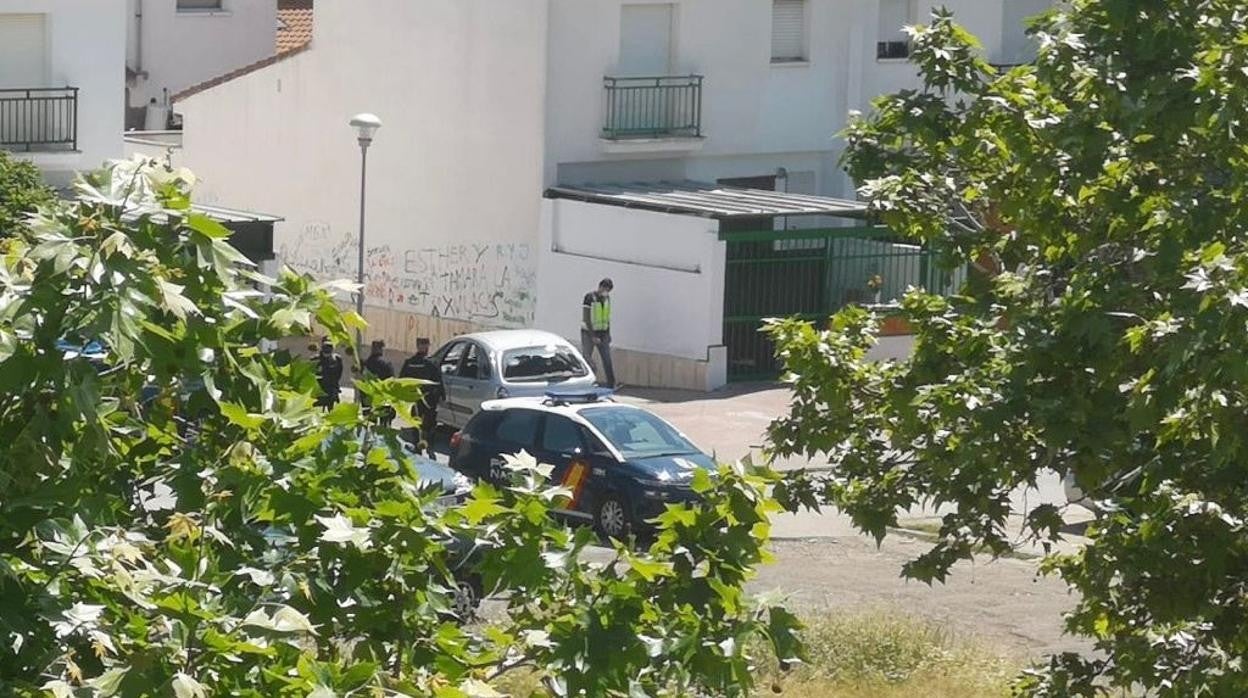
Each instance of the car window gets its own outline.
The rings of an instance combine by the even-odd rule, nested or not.
[[[586,445],[587,452],[591,454],[605,456],[614,458],[614,456],[608,447],[603,444],[601,440],[587,429],[581,426],[578,426],[583,441]]]
[[[454,373],[457,369],[462,358],[466,343],[464,342],[456,342],[449,347],[442,356],[440,363],[440,369],[443,374]]]
[[[584,408],[578,413],[588,421],[616,447],[625,458],[640,458],[664,455],[685,455],[699,452],[697,448],[673,427],[654,415],[644,410],[618,406]]]
[[[479,379],[488,377],[488,371],[486,368],[485,352],[480,346],[474,343],[467,343],[467,347],[464,359],[459,368],[459,376],[464,378]]]
[[[496,439],[518,447],[531,448],[536,438],[540,413],[530,410],[510,410],[505,412],[499,421],[495,430]]]
[[[557,415],[547,414],[543,431],[541,446],[543,450],[555,453],[572,453],[578,449],[584,449],[580,427],[570,419]]]
[[[504,379],[515,382],[538,381],[586,376],[588,372],[583,362],[571,346],[553,344],[555,345],[537,346],[509,350],[504,353],[502,361]]]

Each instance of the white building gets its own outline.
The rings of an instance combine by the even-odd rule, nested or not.
[[[127,88],[128,128],[158,130],[166,127],[158,122],[161,110],[167,109],[169,96],[191,86],[271,56],[275,53],[275,36],[278,28],[277,0],[126,0],[127,14],[126,82]],[[155,121],[149,121],[146,112],[150,104],[156,109]]]
[[[581,296],[606,275],[616,280],[614,336],[618,376],[628,384],[708,388],[772,369],[756,320],[764,314],[820,313],[842,302],[870,300],[905,282],[948,283],[915,248],[870,239],[795,230],[844,224],[862,211],[837,163],[842,145],[836,137],[851,109],[866,109],[873,96],[917,83],[898,24],[923,19],[933,2],[909,0],[675,0],[667,3],[593,0],[319,0],[310,48],[175,98],[185,125],[184,162],[202,176],[202,200],[274,212],[286,218],[275,234],[280,257],[295,268],[326,276],[355,277],[358,233],[360,153],[347,121],[353,112],[374,111],[385,123],[368,154],[366,301],[372,330],[392,347],[411,349],[417,336],[441,338],[479,326],[535,326],[577,337]],[[980,36],[990,61],[1011,64],[1027,57],[1020,19],[1048,5],[1040,0],[945,0],[963,23]],[[853,261],[850,280],[834,278],[828,259]],[[863,261],[889,258],[885,274]]]
[[[36,162],[50,183],[61,185],[69,181],[74,171],[94,167],[121,154],[126,33],[124,0],[0,0],[0,147]]]

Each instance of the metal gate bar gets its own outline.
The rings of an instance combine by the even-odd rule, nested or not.
[[[728,351],[728,376],[731,381],[774,379],[781,372],[771,341],[759,331],[764,320],[771,317],[797,317],[809,320],[822,320],[849,304],[882,304],[897,301],[911,285],[942,293],[952,293],[965,279],[965,270],[941,269],[931,251],[903,240],[884,227],[854,227],[796,230],[722,231],[719,238],[726,242],[726,260],[723,339]]]

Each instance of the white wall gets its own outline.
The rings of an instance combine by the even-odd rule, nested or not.
[[[620,348],[705,361],[709,348],[722,343],[724,248],[717,235],[718,224],[713,220],[564,200],[544,200],[536,326],[579,342],[582,298],[605,277],[613,279],[612,308],[613,345]]]
[[[133,69],[139,70],[139,44],[142,43],[141,70],[147,73],[146,77],[140,75],[130,90],[130,107],[146,106],[151,98],[164,105],[164,90],[171,94],[272,55],[275,50],[277,0],[223,0],[223,11],[177,11],[176,0],[127,0],[128,10],[127,64]],[[143,21],[138,21],[136,14],[141,8]]]
[[[531,325],[535,310],[537,239],[540,213],[545,61],[546,0],[369,0],[367,13],[356,0],[317,0],[313,46],[308,50],[174,104],[185,120],[182,162],[202,178],[197,201],[279,214],[287,220],[277,226],[275,246],[286,263],[326,278],[355,278],[360,152],[348,120],[356,112],[373,111],[385,122],[368,153],[367,305],[415,313],[456,318],[494,327]]]
[[[832,196],[853,196],[853,188],[836,163],[843,145],[839,136],[851,109],[866,110],[875,96],[918,85],[916,70],[905,61],[876,61],[879,0],[807,0],[808,63],[772,64],[770,58],[771,3],[764,0],[670,0],[675,6],[673,74],[704,74],[702,120],[705,143],[698,152],[641,155],[605,153],[599,139],[605,111],[602,77],[617,72],[621,6],[633,0],[551,0],[547,154],[546,181],[566,183],[683,177],[703,180],[771,174],[779,167],[816,172],[815,193]],[[1007,16],[1002,5],[1023,2],[1030,8],[1046,5],[1051,0],[919,0],[914,20],[927,22],[932,5],[949,5],[958,21],[980,37],[989,60],[1010,60],[1026,51],[1021,38],[1002,37]],[[1010,29],[1021,36],[1021,26]]]
[[[851,66],[848,41],[854,21],[867,4],[861,0],[813,0],[810,5],[810,63],[795,66],[770,63],[771,3],[758,0],[678,0],[675,13],[673,74],[704,74],[702,121],[705,143],[701,151],[685,161],[709,163],[697,169],[703,174],[722,158],[766,154],[818,153],[835,149],[834,136],[844,122],[846,85]],[[554,164],[629,160],[630,156],[604,154],[599,138],[604,116],[603,77],[617,71],[621,0],[551,0],[548,118],[550,138],[548,180],[555,179]],[[741,170],[751,175],[765,174],[783,164],[770,159]]]
[[[124,94],[125,18],[125,0],[0,0],[0,13],[42,13],[47,15],[48,87],[78,86],[78,152],[17,154],[36,162],[52,184],[61,184],[67,181],[75,170],[97,168],[107,160],[121,156]],[[4,47],[0,45],[0,60],[4,60]]]

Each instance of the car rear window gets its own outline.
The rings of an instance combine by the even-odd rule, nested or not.
[[[589,373],[574,349],[565,345],[547,345],[508,350],[503,355],[503,374],[505,380],[516,382],[551,380],[550,379],[584,377]]]

